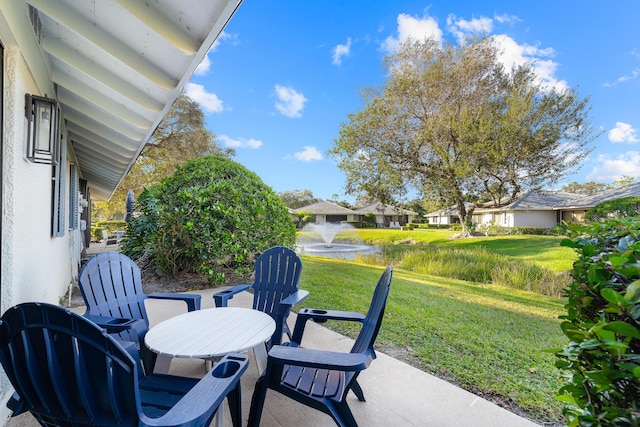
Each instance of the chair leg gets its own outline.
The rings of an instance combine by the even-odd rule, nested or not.
[[[156,364],[157,354],[153,352],[147,348],[142,343],[140,352],[142,361],[146,375],[150,375],[153,374],[155,365]]]
[[[363,391],[357,380],[353,382],[351,389],[354,393],[360,402],[366,402]]]
[[[252,398],[249,414],[248,420],[247,427],[258,427],[260,423],[261,417],[266,396],[267,388],[267,379],[266,375],[262,375],[258,380],[256,384]]]
[[[328,407],[332,417],[338,426],[343,427],[359,427],[350,409],[345,401],[341,402],[334,402],[330,405]]]
[[[232,423],[233,427],[240,427],[242,424],[241,389],[240,381],[238,381],[236,387],[228,393],[227,398],[230,411],[231,415]]]

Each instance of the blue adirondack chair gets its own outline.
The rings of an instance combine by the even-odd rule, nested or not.
[[[389,266],[378,281],[367,315],[350,312],[309,309],[303,309],[298,313],[291,344],[275,346],[269,351],[267,366],[264,374],[259,379],[253,394],[248,424],[249,427],[259,426],[267,389],[272,389],[301,403],[330,415],[338,426],[358,426],[346,400],[347,393],[352,389],[360,401],[364,401],[364,395],[356,380],[360,372],[368,367],[375,357],[374,344],[381,325],[392,278],[392,267]],[[306,323],[309,319],[323,322],[327,320],[356,321],[362,323],[361,330],[350,353],[299,348]]]
[[[112,252],[104,252],[96,255],[89,260],[82,269],[79,278],[79,286],[87,308],[85,316],[115,335],[121,340],[134,342],[139,350],[145,372],[152,373],[157,355],[146,348],[144,344],[144,337],[149,327],[149,323],[144,301],[148,298],[177,300],[186,302],[188,311],[200,310],[201,296],[196,294],[156,293],[147,295],[143,292],[141,274],[140,270],[136,263],[124,254]],[[139,322],[126,322],[131,319]]]
[[[291,338],[291,334],[286,321],[292,307],[298,304],[309,296],[307,291],[298,289],[298,284],[302,268],[302,262],[295,252],[289,248],[281,246],[276,246],[267,250],[258,257],[255,266],[255,278],[253,284],[238,285],[217,293],[214,296],[216,307],[226,307],[230,299],[241,291],[253,290],[253,301],[252,308],[269,314],[276,321],[276,329],[268,346],[281,344],[284,332]]]
[[[44,426],[204,426],[210,423],[217,409],[227,396],[234,426],[240,426],[242,421],[240,378],[248,364],[248,356],[236,353],[225,356],[215,368],[200,380],[170,375],[140,375],[135,345],[129,352],[112,336],[88,319],[57,306],[41,303],[24,303],[7,310],[0,319],[0,361],[15,391],[7,406],[13,411],[13,416],[28,411]]]

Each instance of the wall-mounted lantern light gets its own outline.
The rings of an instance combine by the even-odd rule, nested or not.
[[[56,100],[38,96],[27,94],[25,96],[25,114],[28,120],[27,141],[27,159],[35,163],[51,164],[55,165],[58,161],[60,144],[59,129],[59,108]]]

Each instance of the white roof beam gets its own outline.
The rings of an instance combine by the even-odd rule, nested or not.
[[[139,73],[158,86],[166,90],[174,89],[178,83],[175,79],[148,61],[138,52],[134,51],[107,32],[94,25],[74,10],[58,2],[53,2],[49,0],[27,0],[30,4],[70,30],[78,34],[121,62]]]
[[[155,113],[162,110],[164,106],[162,103],[157,101],[123,79],[106,70],[86,57],[77,54],[71,47],[56,39],[45,38],[42,42],[42,47],[47,53],[93,79],[101,83],[125,97],[142,108]]]
[[[123,0],[116,0],[119,4],[151,29],[156,33],[178,49],[188,55],[192,55],[197,52],[202,41],[194,39],[174,22],[161,13],[156,9],[150,6],[150,2]]]

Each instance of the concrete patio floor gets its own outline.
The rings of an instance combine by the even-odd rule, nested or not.
[[[352,393],[349,397],[349,404],[359,425],[363,427],[414,426],[445,427],[465,426],[510,427],[529,427],[538,425],[516,415],[488,401],[382,353],[378,351],[378,356],[367,370],[362,372],[359,379],[367,401],[359,402]],[[291,426],[335,426],[329,416],[301,405],[272,391],[268,391],[261,426],[268,427]],[[350,351],[352,340],[311,322],[307,327],[302,345],[306,347]],[[151,325],[186,311],[183,302],[156,300],[149,300],[147,307]],[[258,375],[253,355],[250,351],[251,364],[241,379],[244,425],[247,419],[253,389]],[[201,378],[205,371],[204,361],[195,359],[173,359],[170,369],[171,374]],[[28,413],[8,420],[7,427],[29,427],[38,425]],[[202,308],[214,308],[213,289],[198,291],[202,296]],[[251,295],[245,292],[236,296],[230,305],[251,307]],[[224,426],[231,426],[228,409],[225,405]],[[72,309],[79,313],[84,313],[84,307]]]

